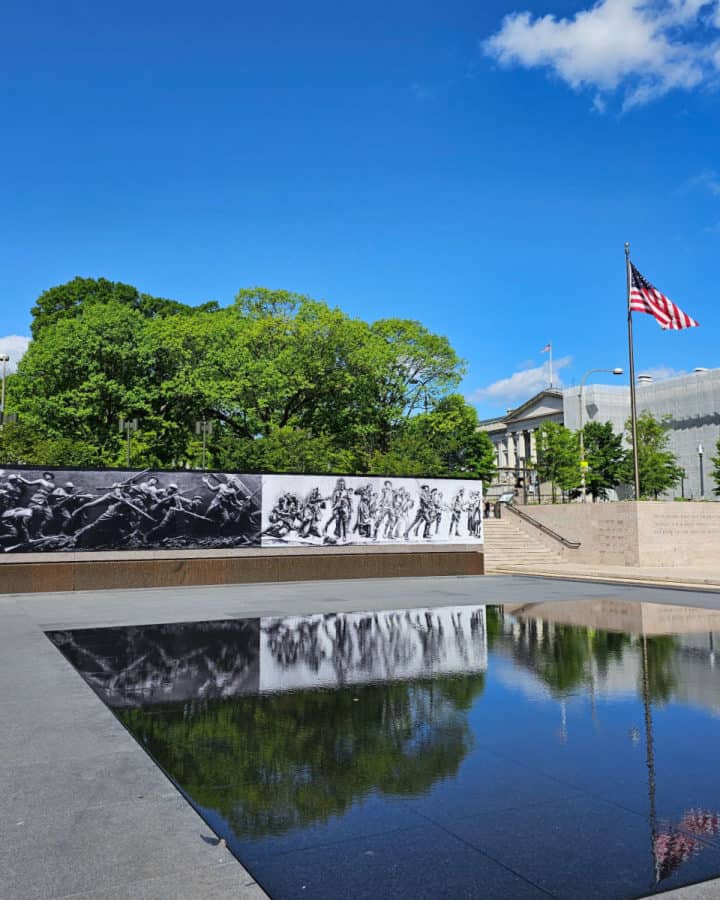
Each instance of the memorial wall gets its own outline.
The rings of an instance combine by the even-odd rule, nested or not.
[[[556,551],[560,550],[565,561],[587,565],[682,567],[713,568],[720,557],[720,503],[709,502],[627,501],[629,502],[581,503],[524,506],[520,509],[569,540],[581,542],[577,550],[565,548],[550,538],[544,538]],[[535,535],[541,534],[533,529]]]
[[[404,545],[483,544],[483,509],[482,482],[474,480],[321,475],[272,475],[190,472],[0,468],[0,553],[164,549],[226,549],[295,546]]]

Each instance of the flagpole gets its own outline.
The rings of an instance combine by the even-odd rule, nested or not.
[[[628,332],[630,392],[631,416],[631,433],[633,457],[634,490],[635,500],[639,502],[640,496],[639,462],[638,451],[637,420],[634,358],[632,323],[632,316],[630,304],[630,297],[632,281],[630,259],[630,244],[625,242],[627,294],[627,310]]]
[[[553,373],[552,350],[552,345],[550,342],[549,347],[549,388],[552,389],[553,385]]]

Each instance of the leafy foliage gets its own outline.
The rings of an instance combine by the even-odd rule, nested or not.
[[[540,480],[551,482],[553,502],[556,502],[556,487],[560,487],[562,491],[569,491],[579,486],[581,481],[578,435],[562,425],[552,422],[546,422],[537,430],[537,470]]]
[[[203,417],[215,425],[207,440],[208,464],[215,468],[284,471],[346,471],[436,475],[463,472],[489,480],[494,470],[494,454],[488,436],[476,432],[477,412],[453,391],[465,368],[445,337],[431,333],[419,322],[392,318],[369,324],[311,298],[289,292],[257,288],[241,290],[232,305],[221,310],[215,303],[194,307],[144,294],[128,284],[78,278],[42,293],[33,309],[33,342],[8,385],[8,409],[18,413],[23,429],[2,444],[5,462],[89,461],[96,465],[125,464],[126,444],[118,426],[119,418],[138,419],[139,429],[131,439],[133,465],[185,467],[199,465],[202,447],[194,432],[195,422]]]
[[[104,278],[92,279],[77,277],[68,283],[51,288],[42,293],[31,310],[33,317],[31,331],[33,339],[37,338],[43,330],[56,324],[60,321],[79,315],[92,304],[115,304],[137,311],[145,318],[192,313],[194,309],[176,301],[153,297],[139,292],[135,287],[118,282],[112,282]],[[218,308],[217,303],[209,302],[195,309],[205,311],[211,311]]]
[[[607,489],[614,487],[621,482],[625,452],[622,445],[622,435],[614,433],[611,422],[587,422],[583,428],[583,436],[585,452],[585,458],[589,465],[586,475],[586,489],[595,502],[598,498],[605,499]]]
[[[675,455],[667,447],[669,439],[667,417],[659,420],[648,411],[644,411],[638,416],[637,423],[639,476],[641,497],[656,496],[677,484],[683,473]],[[625,426],[627,439],[630,446],[622,471],[623,479],[629,483],[634,481],[632,449],[632,435],[631,420],[628,419]]]
[[[370,471],[379,474],[415,474],[436,475],[464,473],[489,483],[496,472],[496,454],[492,442],[486,433],[477,431],[478,418],[476,410],[457,394],[452,394],[440,400],[433,409],[410,418],[394,429],[388,450],[374,454],[370,463]],[[412,466],[413,471],[407,472],[408,466]]]
[[[720,495],[720,439],[719,437],[715,447],[717,455],[710,458],[713,467],[711,471],[710,476],[715,483],[715,487],[712,492],[717,495]]]

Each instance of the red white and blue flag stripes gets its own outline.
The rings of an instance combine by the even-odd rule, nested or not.
[[[698,326],[698,322],[684,312],[650,283],[637,269],[634,265],[630,262],[631,278],[629,297],[630,311],[652,314],[664,330],[680,330],[686,328]]]

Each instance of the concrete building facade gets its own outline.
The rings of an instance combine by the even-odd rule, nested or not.
[[[666,495],[667,499],[683,496],[692,499],[715,499],[714,491],[715,485],[710,476],[717,443],[720,436],[720,369],[699,369],[690,374],[655,382],[647,376],[639,375],[636,394],[638,415],[647,409],[657,418],[667,417],[669,432],[668,446],[686,473],[680,484]],[[611,422],[615,431],[622,432],[630,414],[630,391],[628,385],[586,384],[582,392],[582,410],[577,386],[559,390],[542,391],[504,416],[482,421],[479,427],[488,434],[495,445],[501,484],[509,484],[512,471],[520,475],[528,463],[536,461],[534,432],[546,421],[557,421],[574,431],[589,421]]]

